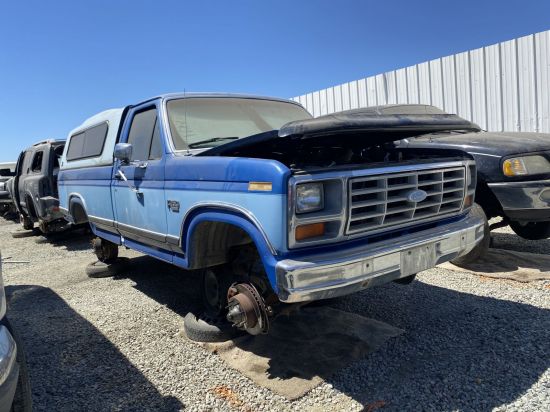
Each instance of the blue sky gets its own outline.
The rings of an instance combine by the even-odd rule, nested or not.
[[[550,4],[547,0],[533,1],[427,1],[417,0],[351,1],[347,0],[205,1],[82,0],[78,1],[3,1],[0,5],[0,161],[15,160],[20,151],[36,141],[46,138],[65,138],[68,132],[88,117],[104,109],[131,104],[160,93],[180,91],[228,91],[289,97],[439,57],[550,29]]]

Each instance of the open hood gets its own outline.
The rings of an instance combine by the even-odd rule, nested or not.
[[[373,146],[409,137],[417,136],[428,133],[443,132],[452,130],[479,131],[479,126],[456,115],[446,113],[435,107],[427,105],[387,105],[347,111],[311,119],[295,121],[283,125],[280,129],[244,138],[201,152],[198,156],[211,156],[220,155],[224,156],[241,155],[258,145],[263,145],[267,143],[280,143],[298,140],[314,140],[319,144],[327,143],[336,138],[346,140],[351,143]]]

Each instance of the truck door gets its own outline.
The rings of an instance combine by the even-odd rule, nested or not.
[[[115,218],[119,232],[126,238],[154,247],[163,247],[166,240],[167,227],[166,216],[167,211],[164,192],[164,171],[165,159],[159,124],[158,113],[156,106],[136,107],[129,112],[128,119],[124,124],[120,139],[122,143],[128,143],[132,145],[132,155],[129,164],[123,164],[117,159],[113,172],[112,196],[114,204]]]

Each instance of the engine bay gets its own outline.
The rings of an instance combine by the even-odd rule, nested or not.
[[[228,156],[257,158],[277,160],[291,169],[293,173],[311,172],[329,169],[334,170],[343,169],[388,166],[388,164],[399,164],[433,162],[435,160],[462,159],[470,157],[465,153],[457,150],[439,149],[420,149],[410,148],[398,140],[392,140],[387,136],[365,135],[361,136],[345,134],[341,135],[320,136],[313,138],[280,138],[265,140],[243,146],[228,144],[226,150],[220,151],[219,155]]]

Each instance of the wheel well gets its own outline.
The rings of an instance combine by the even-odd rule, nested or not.
[[[227,263],[232,261],[238,252],[238,247],[253,244],[253,240],[247,232],[241,228],[230,223],[214,221],[203,221],[196,226],[191,237],[189,245],[189,255],[190,269],[198,269]]]
[[[25,197],[26,200],[27,212],[29,216],[29,218],[36,220],[39,218],[35,209],[34,203],[31,196],[28,193]]]
[[[69,208],[70,213],[73,218],[75,224],[82,224],[88,222],[88,217],[84,208],[80,201],[76,198],[72,198],[70,202],[70,210]]]
[[[475,202],[479,204],[483,209],[488,219],[499,216],[502,216],[503,214],[502,206],[494,194],[485,181],[478,178],[475,196]]]

